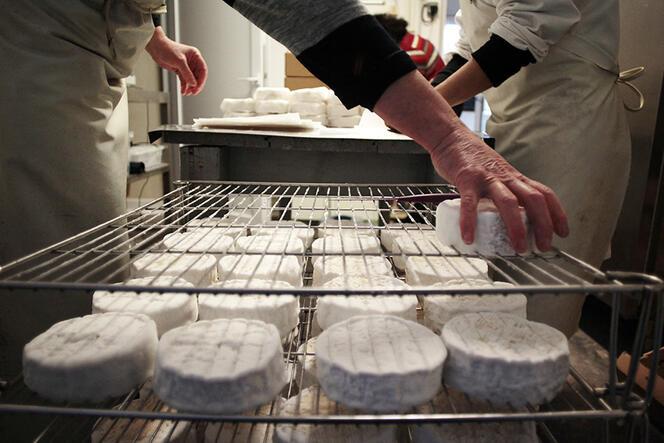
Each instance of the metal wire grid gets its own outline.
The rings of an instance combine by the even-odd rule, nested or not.
[[[265,184],[192,182],[182,184],[178,189],[160,199],[119,218],[0,268],[0,288],[34,288],[127,290],[146,291],[147,286],[112,285],[115,280],[125,278],[131,263],[148,252],[159,254],[172,253],[158,244],[164,235],[179,230],[192,230],[205,233],[201,237],[222,235],[237,227],[246,231],[276,230],[291,239],[299,227],[288,225],[273,226],[259,221],[260,210],[285,222],[292,212],[309,211],[306,229],[336,229],[358,240],[363,229],[376,234],[381,230],[394,230],[412,240],[418,235],[434,229],[433,206],[392,201],[395,197],[451,191],[446,186],[377,186]],[[279,404],[273,403],[268,416],[249,415],[230,417],[216,417],[169,412],[158,400],[147,396],[145,404],[154,399],[155,407],[152,411],[126,409],[137,391],[130,394],[116,411],[105,408],[83,408],[72,406],[29,406],[29,401],[13,401],[21,396],[20,381],[1,400],[0,411],[48,413],[94,417],[128,417],[127,430],[136,419],[211,420],[256,426],[256,422],[338,423],[412,423],[502,420],[537,420],[595,418],[609,419],[626,418],[631,411],[640,410],[650,401],[651,389],[643,401],[633,394],[635,363],[624,383],[617,383],[615,367],[619,309],[614,309],[611,325],[610,366],[607,389],[593,389],[572,369],[572,381],[564,391],[581,398],[582,410],[558,408],[493,414],[454,413],[440,414],[354,415],[282,417],[278,415]],[[616,307],[625,293],[642,293],[644,300],[632,355],[640,355],[644,343],[646,321],[652,309],[656,309],[656,331],[662,331],[661,281],[637,274],[605,274],[560,251],[549,255],[537,254],[530,257],[485,257],[495,280],[507,281],[519,286],[513,290],[502,288],[481,289],[483,294],[501,294],[515,292],[530,294],[543,293],[610,293]],[[297,293],[307,302],[302,308],[300,330],[297,340],[291,337],[291,343],[305,343],[310,335],[315,296],[338,294],[394,295],[407,293],[421,295],[478,293],[477,289],[436,290],[415,288],[408,290],[329,290],[310,287],[312,276],[310,261],[319,256],[361,256],[366,266],[367,257],[380,256],[393,260],[395,253],[387,251],[365,251],[360,244],[359,252],[345,251],[341,241],[341,250],[314,253],[307,249],[303,252],[275,251],[269,247],[259,252],[227,251],[224,255],[257,255],[261,258],[277,255],[282,260],[295,255],[301,263],[305,288],[296,290],[207,288],[204,292],[223,293]],[[399,252],[403,259],[416,255],[423,256],[433,271],[438,271],[429,258],[441,257],[458,271],[453,262],[431,241],[424,250],[413,240],[417,252]],[[149,287],[151,292],[201,292],[201,288],[163,287]],[[48,435],[65,419],[58,414],[43,431],[42,435]],[[292,368],[297,358],[297,347],[289,346],[285,357]],[[394,209],[405,215],[408,225],[401,220],[389,225],[390,214]],[[289,397],[298,390],[293,370],[285,396]],[[353,214],[348,223],[342,224],[340,215],[345,208]],[[207,218],[209,226],[195,226],[193,219]],[[474,268],[469,255],[458,254],[459,258]],[[377,223],[358,224],[358,219],[370,220],[377,215]],[[359,207],[343,208],[346,202],[361,203]],[[595,396],[592,402],[581,396],[582,391]],[[191,254],[191,247],[175,253],[179,255]],[[655,349],[661,341],[661,334],[655,333]],[[235,218],[220,221],[229,211]],[[196,249],[198,254],[209,252],[208,248]],[[319,221],[317,213],[328,215]],[[568,405],[579,403],[577,398]]]

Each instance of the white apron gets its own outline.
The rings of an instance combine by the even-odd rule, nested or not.
[[[154,31],[149,11],[163,2],[153,0],[0,0],[0,59],[3,65],[0,77],[0,265],[120,215],[125,211],[128,135],[127,103],[123,78],[131,73],[132,67]],[[0,293],[0,374],[15,372],[22,344],[58,320],[90,312],[89,295],[15,293]]]
[[[554,45],[542,61],[525,67],[498,87],[485,92],[492,114],[487,126],[487,132],[496,139],[496,150],[524,174],[551,187],[560,198],[569,217],[570,237],[553,242],[557,247],[595,266],[599,266],[607,255],[620,212],[629,177],[631,148],[629,130],[622,102],[617,89],[618,72],[606,62],[602,68],[596,62],[562,47],[575,48],[574,42],[565,41],[560,45]],[[577,330],[584,295],[572,296],[540,296],[529,299],[528,318],[550,324],[569,335]],[[476,6],[462,0],[463,28],[471,50],[476,51],[489,37],[488,26],[496,17],[495,8],[480,0]]]

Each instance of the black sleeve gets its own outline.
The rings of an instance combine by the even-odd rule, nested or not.
[[[455,53],[450,61],[446,64],[444,69],[435,76],[431,83],[434,87],[438,85],[444,81],[448,78],[464,65],[467,63],[467,60],[458,54]],[[460,116],[463,110],[464,102],[452,107],[457,116]]]
[[[342,25],[314,45],[301,52],[297,57],[315,76],[332,88],[348,109],[359,104],[371,110],[385,90],[395,81],[416,68],[409,56],[401,50],[372,15],[364,15]]]
[[[489,41],[471,55],[480,66],[491,82],[494,87],[497,87],[510,77],[515,74],[524,66],[537,62],[528,49],[522,50],[513,46],[498,35],[492,34]]]

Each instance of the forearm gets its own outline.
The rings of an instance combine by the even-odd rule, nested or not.
[[[156,26],[153,34],[145,49],[150,55],[154,57],[155,52],[159,46],[167,37],[163,30],[162,26]]]
[[[492,86],[490,81],[480,66],[473,58],[448,78],[436,87],[436,91],[441,95],[450,106],[455,106],[464,102],[478,94],[488,89]]]
[[[386,123],[412,138],[433,155],[451,141],[450,134],[461,131],[468,131],[458,119],[450,106],[417,71],[413,71],[397,80],[388,87],[376,104],[374,111],[384,119]],[[454,177],[445,176],[450,182]]]

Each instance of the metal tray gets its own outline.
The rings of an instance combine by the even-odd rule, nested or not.
[[[605,386],[592,386],[573,367],[562,393],[551,404],[519,410],[508,408],[492,413],[493,406],[445,390],[440,395],[447,400],[448,409],[432,402],[424,413],[421,408],[398,414],[367,414],[356,411],[350,414],[309,414],[288,417],[280,414],[280,403],[276,401],[259,411],[230,416],[183,413],[167,408],[146,386],[138,388],[123,398],[96,405],[51,404],[32,393],[19,378],[8,383],[0,393],[0,415],[11,425],[26,417],[42,417],[38,441],[85,439],[106,419],[126,437],[132,433],[155,432],[162,426],[174,428],[167,420],[186,422],[187,434],[199,436],[210,423],[223,423],[218,435],[222,441],[269,441],[269,435],[278,423],[336,425],[398,423],[403,441],[408,441],[414,426],[430,423],[447,426],[463,422],[533,421],[537,423],[540,437],[548,442],[558,440],[550,424],[565,421],[597,424],[597,440],[609,441],[616,438],[612,425],[627,422],[626,438],[634,439],[652,395],[652,383],[641,397],[635,391],[635,363],[622,381],[618,379],[616,368],[618,329],[618,307],[624,295],[637,296],[642,300],[636,337],[631,350],[632,355],[643,354],[649,315],[655,314],[653,350],[659,348],[664,317],[662,281],[652,276],[630,273],[604,273],[560,251],[528,256],[485,257],[494,279],[514,283],[516,287],[457,290],[416,288],[405,290],[325,290],[311,287],[313,254],[309,249],[300,255],[304,287],[293,290],[251,289],[213,289],[118,285],[128,274],[131,262],[148,252],[168,253],[160,243],[164,235],[175,231],[205,229],[190,222],[195,219],[211,217],[210,223],[219,225],[208,235],[221,235],[226,228],[258,229],[266,227],[261,217],[283,220],[296,217],[315,230],[334,228],[356,237],[363,229],[378,233],[385,229],[405,231],[405,235],[434,230],[435,206],[431,203],[409,203],[407,196],[454,192],[453,188],[442,185],[398,185],[301,184],[224,182],[178,182],[174,191],[129,213],[52,246],[0,267],[0,289],[117,290],[164,292],[262,293],[276,296],[292,292],[300,297],[300,326],[291,334],[283,356],[291,369],[297,366],[298,349],[311,335],[317,297],[338,294],[400,295],[413,294],[424,297],[434,294],[464,295],[468,293],[499,294],[509,293],[540,294],[610,294],[614,307],[610,324],[609,366]],[[281,396],[288,398],[299,394],[298,372],[292,369],[289,382]],[[440,249],[423,251],[401,255],[431,257],[444,255]],[[230,211],[238,221],[222,225],[216,220]],[[360,256],[381,255],[393,261],[395,254],[384,251],[374,254],[361,250]],[[385,226],[396,212],[403,218],[395,225]],[[258,254],[285,256],[290,255],[284,251]],[[341,224],[342,215],[350,215],[348,222]],[[418,222],[416,228],[399,223]],[[294,227],[282,226],[285,232]]]

